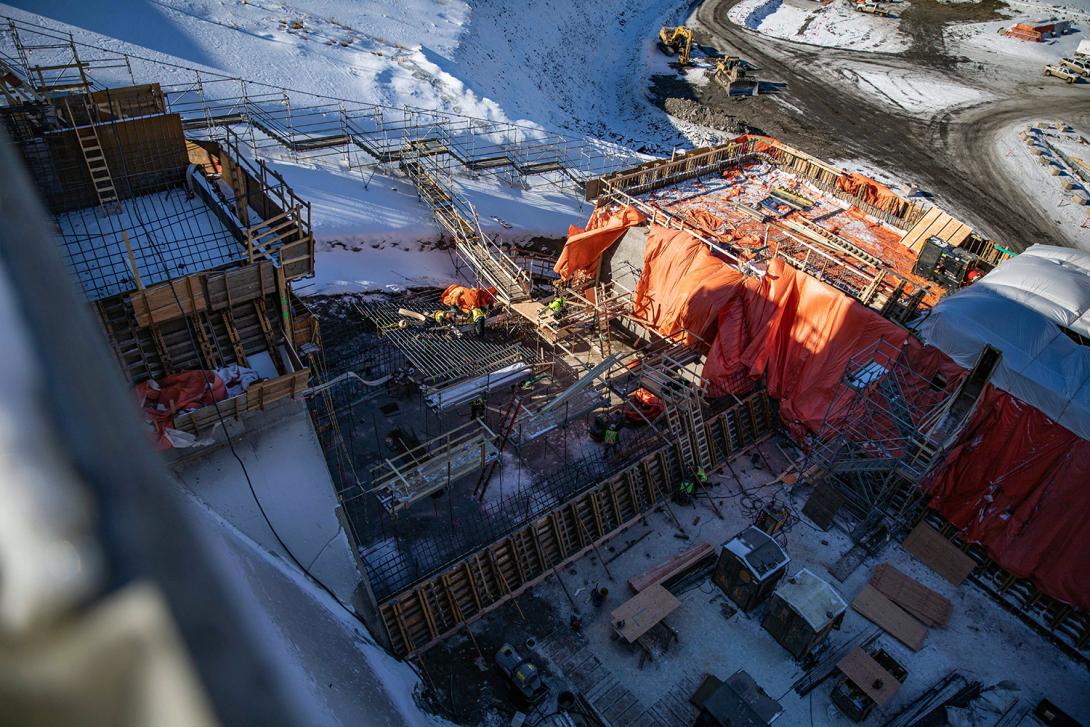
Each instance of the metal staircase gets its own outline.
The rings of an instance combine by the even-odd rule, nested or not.
[[[498,297],[507,304],[529,299],[532,285],[528,272],[516,264],[481,228],[477,214],[469,202],[459,197],[454,189],[449,170],[443,168],[425,146],[423,155],[401,159],[399,166],[414,183],[420,198],[431,210],[441,229],[451,236],[458,252],[485,282],[496,288]]]

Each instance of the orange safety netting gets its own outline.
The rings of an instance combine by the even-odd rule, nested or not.
[[[647,239],[642,273],[636,288],[633,303],[633,313],[652,324],[661,334],[668,336],[687,330],[686,342],[691,345],[701,340],[709,344],[714,336],[719,311],[728,305],[731,299],[742,291],[745,278],[741,273],[714,256],[706,245],[687,232],[652,226]]]
[[[448,287],[441,295],[440,300],[443,305],[450,306],[457,306],[466,314],[476,307],[484,308],[495,303],[496,287],[482,288],[471,288],[456,284]]]
[[[616,210],[605,208],[596,208],[592,214],[585,229],[570,225],[568,232],[568,238],[554,269],[564,281],[570,280],[577,273],[581,272],[591,278],[596,274],[599,261],[603,253],[621,237],[628,228],[641,224],[646,219],[638,210],[630,206],[624,206]]]
[[[221,378],[213,371],[191,370],[165,376],[157,380],[141,382],[135,386],[133,391],[139,405],[143,410],[144,419],[154,427],[157,446],[163,450],[172,446],[164,431],[167,427],[173,427],[174,414],[199,408],[227,398],[227,388]]]
[[[903,200],[889,188],[873,179],[862,174],[856,173],[843,172],[838,180],[838,186],[841,190],[860,197],[867,203],[883,209],[889,209],[891,203],[902,204]]]

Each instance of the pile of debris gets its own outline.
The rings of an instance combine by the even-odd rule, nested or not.
[[[720,110],[699,103],[688,99],[674,97],[664,100],[664,108],[670,115],[687,122],[726,132],[739,134],[746,133],[747,127],[746,123],[737,117]]]

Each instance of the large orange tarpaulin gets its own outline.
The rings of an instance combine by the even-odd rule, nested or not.
[[[799,438],[819,430],[830,403],[842,388],[841,379],[852,356],[875,346],[882,338],[898,348],[909,338],[906,330],[834,288],[787,265],[782,259],[774,258],[758,286],[748,286],[739,311],[733,305],[721,313],[719,333],[708,356],[704,373],[713,394],[733,393],[742,372],[754,381],[764,376],[770,395],[780,401],[781,420]]]
[[[1084,562],[1090,548],[1090,486],[1090,444],[1036,409],[989,385],[964,432],[929,482],[923,485],[931,497],[929,504],[961,530],[966,541],[981,543],[1000,566],[1018,577],[1031,579],[1044,593],[1090,612],[1090,571]]]
[[[743,291],[746,277],[714,256],[706,245],[686,232],[652,225],[646,243],[642,274],[636,288],[633,304],[634,313],[651,324],[663,335],[670,336],[688,330],[687,343],[692,344],[700,340],[710,343],[716,332],[715,328],[720,311],[727,307],[732,299]]]
[[[867,203],[883,209],[887,209],[891,201],[902,202],[901,198],[886,186],[867,176],[857,173],[843,172],[838,180],[838,186],[841,190],[857,196]]]
[[[457,306],[466,314],[476,307],[484,308],[495,302],[496,287],[482,288],[472,288],[454,284],[445,289],[440,298],[442,304],[448,306]]]
[[[592,214],[585,229],[570,225],[568,232],[568,239],[554,268],[563,280],[567,281],[580,272],[592,278],[596,273],[599,261],[603,253],[621,237],[628,228],[641,224],[646,218],[632,206],[624,206],[618,209],[596,208]]]

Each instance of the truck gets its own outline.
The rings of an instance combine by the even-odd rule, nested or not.
[[[1065,57],[1060,60],[1059,64],[1070,71],[1084,77],[1090,77],[1090,59],[1068,58]]]
[[[1085,60],[1090,60],[1090,40],[1081,40],[1074,53],[1075,58]]]
[[[1044,65],[1043,76],[1052,76],[1073,84],[1078,80],[1080,76],[1059,63]]]

